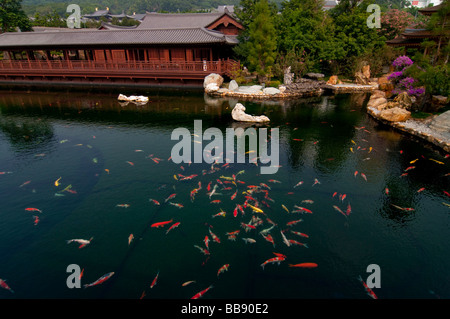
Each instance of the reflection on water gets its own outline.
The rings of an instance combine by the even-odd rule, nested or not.
[[[122,104],[117,101],[118,92],[23,92],[3,91],[0,98],[0,253],[7,262],[0,264],[0,278],[8,278],[16,294],[0,289],[0,298],[138,298],[146,291],[145,298],[189,298],[214,282],[214,288],[203,298],[368,298],[357,276],[366,277],[365,268],[372,263],[379,264],[382,272],[382,288],[374,290],[380,298],[435,298],[430,289],[443,298],[449,296],[450,257],[448,253],[449,208],[442,203],[449,203],[449,159],[439,150],[411,139],[373,121],[365,114],[366,94],[339,95],[280,101],[245,101],[209,97],[200,92],[181,93],[148,91],[150,101],[147,105]],[[170,161],[173,129],[183,127],[193,133],[195,119],[201,119],[203,128],[218,127],[223,133],[228,128],[266,127],[280,129],[280,168],[275,175],[260,175],[260,167],[250,163],[238,164],[174,163]],[[65,267],[75,262],[85,269],[85,284],[111,271],[116,274],[104,285],[83,290],[71,290],[65,287]],[[244,103],[247,114],[266,114],[271,120],[269,124],[257,125],[233,122],[230,111],[237,102]],[[264,211],[259,228],[246,232],[241,225],[257,214],[248,207],[234,218],[233,211],[251,195]],[[194,245],[201,246],[210,229],[221,238],[221,243],[210,242],[211,256],[204,256]],[[69,238],[95,238],[87,248],[79,249],[66,243]],[[261,267],[261,263],[274,256],[273,251],[287,255],[287,262]],[[166,234],[168,228],[150,228],[152,223],[172,219],[181,224]],[[263,238],[259,231],[272,227],[267,218],[276,224],[271,231],[275,246]],[[284,245],[280,231],[288,238],[307,243],[308,247]],[[42,209],[38,225],[33,224],[33,214],[25,211],[28,206]],[[287,265],[312,261],[320,265],[315,269],[301,269]],[[210,197],[206,188],[218,185],[220,195]],[[160,274],[157,286],[149,291],[148,287],[158,270]],[[296,205],[311,210],[312,214],[293,213]],[[227,262],[231,269],[218,277],[217,270]],[[226,233],[241,230],[235,241],[227,239]],[[254,237],[256,244],[245,244],[243,237]],[[298,238],[290,230],[308,234],[308,238]],[[302,222],[291,227],[286,223],[302,218]],[[174,193],[175,197],[172,205],[164,200]],[[258,187],[259,192],[249,192],[249,184]],[[196,284],[181,286],[187,280],[195,280]],[[134,234],[134,240],[128,245],[129,234]],[[192,191],[201,185],[201,189],[192,197]],[[216,216],[222,209],[227,216]],[[182,180],[182,176],[195,176],[191,179]],[[155,205],[150,199],[158,200],[161,205]]]

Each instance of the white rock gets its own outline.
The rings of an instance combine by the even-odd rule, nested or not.
[[[275,94],[279,94],[281,91],[279,89],[272,87],[266,87],[268,88],[264,88],[263,91],[264,94],[274,95]]]
[[[245,113],[245,108],[241,103],[237,103],[233,109],[232,112],[232,117],[235,121],[250,122],[259,122],[257,123],[265,122],[269,122],[270,120],[268,117],[263,115],[259,116],[253,116]]]
[[[206,90],[206,88],[210,83],[214,83],[219,87],[222,85],[224,80],[222,76],[218,74],[214,73],[212,73],[207,76],[206,76],[204,80],[203,86]]]
[[[219,90],[221,88],[215,83],[209,83],[205,88],[205,92],[208,93],[215,92]]]
[[[235,80],[231,80],[229,84],[228,89],[231,91],[236,91],[239,87],[238,83]]]
[[[129,96],[129,97],[122,94],[119,94],[118,99],[120,101],[124,101],[138,103],[147,103],[149,99],[148,97],[144,96],[135,96],[133,95]]]

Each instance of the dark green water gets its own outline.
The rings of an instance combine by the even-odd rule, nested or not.
[[[175,164],[169,160],[175,141],[170,140],[174,128],[184,127],[193,132],[194,119],[202,120],[203,128],[216,127],[224,131],[230,127],[240,127],[231,118],[231,104],[236,101],[210,99],[196,92],[147,92],[151,102],[144,106],[119,105],[116,92],[109,94],[85,92],[19,92],[1,91],[0,103],[0,278],[5,279],[15,293],[0,288],[0,298],[140,298],[145,290],[144,298],[187,299],[212,284],[204,299],[245,298],[343,298],[370,299],[357,277],[368,278],[367,265],[377,264],[381,271],[381,288],[372,289],[380,299],[405,298],[450,298],[450,206],[450,199],[443,191],[450,192],[450,159],[445,154],[420,141],[413,140],[373,121],[365,112],[366,95],[342,95],[277,103],[243,102],[251,114],[265,114],[272,119],[268,128],[280,128],[280,168],[275,175],[261,175],[259,166],[250,163],[232,164],[210,173],[211,164]],[[245,215],[232,216],[237,203],[244,205],[246,186],[268,184],[268,201],[262,193],[253,193],[265,215],[254,213],[250,207],[244,209]],[[93,287],[68,289],[66,267],[76,263],[84,270],[81,285],[91,283],[106,273],[116,272],[107,282]],[[219,195],[208,198],[206,187],[210,183],[213,187],[221,176],[229,177],[244,170],[237,178],[241,183],[220,185]],[[193,245],[205,247],[203,240],[210,230],[220,238],[220,244],[211,240],[209,258]],[[253,215],[260,217],[263,223],[247,233],[240,222],[249,223]],[[150,228],[152,223],[170,220],[181,224],[166,234],[168,227]],[[271,230],[275,247],[258,233],[271,226],[267,218],[278,224]],[[275,256],[273,252],[286,254],[286,261],[261,267],[264,261]],[[309,247],[284,245],[280,232],[287,229],[285,237],[304,243]],[[292,211],[295,205],[310,209],[313,214],[287,213],[281,205]],[[91,239],[91,243],[83,248],[66,241],[74,238]],[[318,268],[294,268],[287,265],[307,262],[318,263]],[[337,206],[345,212],[350,203],[352,212],[346,218],[332,207]],[[177,196],[170,201],[185,206],[179,208],[163,201],[174,192]],[[200,182],[203,187],[191,202],[190,193]],[[181,181],[174,178],[177,174],[197,176],[191,180]],[[234,241],[228,239],[225,233],[240,230]],[[229,269],[218,276],[218,269],[228,263]],[[306,233],[310,238],[299,237],[289,230]],[[290,227],[285,223],[299,219],[304,221]],[[159,270],[159,277],[154,288],[149,287]],[[242,238],[256,239],[255,244],[246,244]],[[227,213],[225,217],[214,217],[221,209]],[[26,211],[29,207],[41,209],[42,213]],[[402,211],[391,204],[415,210]],[[162,205],[154,205],[149,198],[158,200]],[[134,234],[134,240],[128,245],[129,234]],[[339,200],[339,194],[347,194],[344,200]],[[196,281],[186,286],[181,285],[190,280]],[[35,226],[33,216],[40,216]],[[70,191],[60,192],[71,184]],[[321,183],[312,186],[316,178]],[[237,189],[236,199],[230,199]],[[128,208],[116,206],[128,203]],[[301,180],[303,185],[293,188]]]

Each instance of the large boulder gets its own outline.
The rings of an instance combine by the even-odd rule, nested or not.
[[[228,89],[231,91],[236,91],[239,87],[238,83],[235,80],[231,80],[229,84]]]
[[[338,76],[334,75],[333,76],[332,75],[326,83],[330,85],[336,85],[338,82]]]
[[[356,84],[363,85],[369,85],[370,83],[370,79],[365,76],[362,72],[356,72],[355,74],[355,78]]]
[[[406,92],[401,92],[394,98],[394,102],[396,102],[400,105],[398,106],[401,107],[405,109],[410,110],[412,105],[415,101],[416,100],[415,97],[408,95],[408,93]]]
[[[218,74],[214,73],[212,73],[207,76],[206,76],[204,80],[203,86],[206,90],[206,87],[211,83],[215,83],[220,89],[220,87],[223,83],[224,80],[222,76]]]
[[[370,99],[367,105],[367,107],[370,107],[379,109],[379,106],[383,105],[387,103],[387,99],[384,97],[377,97],[372,99]]]
[[[208,84],[207,84],[205,88],[205,92],[208,93],[217,92],[220,88],[216,83],[212,82]]]
[[[271,120],[268,117],[263,115],[259,116],[253,116],[245,113],[246,108],[240,103],[236,103],[232,111],[232,117],[235,121],[248,122],[255,122],[259,123],[268,122]]]
[[[408,120],[411,116],[411,112],[399,107],[393,107],[393,108],[381,110],[380,114],[379,115],[381,119],[391,122],[402,122]]]
[[[263,93],[266,94],[272,95],[279,94],[280,92],[280,90],[276,88],[272,87],[268,87],[263,89]]]

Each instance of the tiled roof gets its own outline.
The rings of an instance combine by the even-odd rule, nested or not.
[[[101,30],[74,32],[72,31],[60,32],[8,32],[0,35],[0,49],[4,49],[18,47],[22,48],[29,47],[38,48],[78,46],[99,46],[122,45],[168,44],[209,44],[213,43],[236,44],[237,42],[236,36],[227,36],[220,32],[210,30],[203,28],[184,28],[180,29],[172,28],[173,29],[133,30]]]
[[[182,13],[178,14],[170,13],[147,13],[147,14],[138,27],[140,29],[153,29],[176,28],[199,28],[208,26],[219,18],[225,14],[223,13]]]

